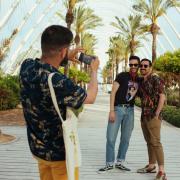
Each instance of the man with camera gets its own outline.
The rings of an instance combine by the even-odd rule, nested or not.
[[[68,48],[73,38],[72,32],[68,29],[62,26],[57,25],[53,25],[46,28],[42,34],[41,39],[41,43],[42,55],[40,59],[26,59],[22,64],[20,72],[21,99],[25,118],[27,126],[27,133],[30,149],[34,157],[37,158],[41,180],[67,180],[67,176],[65,160],[65,150],[62,129],[61,122],[52,102],[50,92],[48,85],[48,77],[50,73],[55,73],[52,78],[52,82],[55,92],[59,108],[63,119],[66,119],[66,107],[79,108],[83,103],[86,104],[94,103],[97,93],[98,86],[97,79],[97,72],[99,64],[99,60],[96,56],[90,64],[91,70],[91,79],[87,91],[75,84],[67,77],[59,72],[58,69],[63,62],[66,56],[67,56],[69,60],[74,60],[76,55],[81,49],[72,50],[68,52]],[[78,171],[76,168],[76,180],[78,180]]]
[[[121,170],[126,171],[130,171],[130,170],[125,164],[125,159],[128,148],[131,135],[134,125],[134,101],[138,88],[138,78],[137,74],[139,66],[140,61],[139,57],[135,56],[130,56],[129,61],[129,65],[130,69],[129,72],[125,72],[119,73],[116,77],[115,82],[114,80],[113,85],[110,97],[110,105],[109,120],[108,122],[106,138],[107,138],[106,145],[106,166],[100,169],[99,169],[98,173],[103,173],[113,169],[114,167],[114,163],[115,163],[115,167]],[[119,147],[117,156],[116,160],[116,164],[115,161],[115,146],[116,140],[120,126],[121,126],[121,134]]]

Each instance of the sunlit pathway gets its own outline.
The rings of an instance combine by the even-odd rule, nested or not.
[[[136,108],[135,113],[135,127],[133,132],[131,141],[127,157],[128,166],[133,170],[130,172],[123,172],[116,169],[104,174],[97,174],[97,169],[105,165],[105,137],[108,113],[109,105],[109,95],[102,93],[100,93],[95,104],[93,105],[86,105],[85,110],[81,116],[79,125],[81,146],[83,155],[83,165],[80,170],[80,180],[99,180],[97,179],[106,180],[153,180],[154,174],[146,174],[144,175],[136,173],[136,169],[143,166],[147,163],[147,159],[146,146],[142,134],[140,127],[139,119],[140,115],[140,110]],[[15,127],[1,127],[2,131],[12,135],[16,135],[17,139],[16,141],[10,144],[0,145],[0,180],[39,180],[36,161],[32,159],[28,146],[26,136],[26,132],[25,127]],[[166,171],[167,169],[168,180],[180,180],[180,153],[180,129],[173,127],[166,123],[163,123],[162,136],[165,151]]]

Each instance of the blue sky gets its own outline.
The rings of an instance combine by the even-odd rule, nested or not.
[[[55,17],[55,12],[59,11],[64,14],[66,13],[65,7],[63,5],[62,0],[8,0],[0,1],[0,18],[1,20],[0,25],[1,25],[3,20],[6,16],[10,10],[12,6],[17,6],[11,17],[9,19],[2,27],[0,26],[0,42],[5,38],[7,38],[16,27],[19,27],[25,17],[26,20],[15,39],[13,40],[10,51],[7,57],[0,66],[7,72],[12,71],[19,53],[20,54],[24,51],[28,50],[31,46],[35,49],[40,49],[40,35],[44,28],[51,24],[57,24],[66,25],[65,23],[56,16]],[[114,17],[117,16],[121,18],[126,17],[133,12],[131,7],[134,1],[132,0],[86,0],[85,5],[93,9],[94,9],[95,13],[103,19],[104,26],[99,27],[95,30],[91,31],[97,37],[98,41],[96,48],[96,53],[99,57],[101,62],[101,68],[103,67],[108,59],[107,55],[104,53],[108,50],[109,37],[114,35],[118,31],[110,25],[110,22],[114,21]],[[159,55],[168,50],[172,51],[174,46],[174,49],[180,48],[180,41],[167,22],[167,20],[163,17],[159,19],[159,24],[172,43],[173,47],[163,35],[158,36],[159,41],[157,49]],[[175,27],[178,33],[180,34],[180,13],[175,9],[170,9],[168,12],[168,17]],[[151,59],[151,40],[143,43],[143,47],[139,49],[137,53],[141,58],[146,57]],[[36,5],[37,2],[39,2],[37,6]],[[151,39],[151,36],[148,37]]]

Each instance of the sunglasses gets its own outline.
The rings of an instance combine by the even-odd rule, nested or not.
[[[137,67],[140,65],[138,64],[129,64],[129,67],[134,67],[132,66]]]
[[[142,67],[147,68],[150,66],[148,65],[142,65],[141,63],[140,68],[144,68]]]

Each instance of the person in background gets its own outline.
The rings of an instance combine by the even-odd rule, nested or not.
[[[87,91],[75,84],[67,77],[58,71],[59,66],[64,62],[65,57],[73,61],[76,55],[81,49],[72,50],[68,52],[68,48],[73,38],[73,35],[71,31],[65,27],[57,25],[53,25],[46,28],[42,34],[41,39],[41,45],[42,55],[40,59],[28,59],[23,62],[20,71],[21,98],[25,120],[27,125],[27,133],[30,149],[33,155],[38,162],[39,171],[41,180],[67,180],[67,176],[65,158],[65,150],[61,122],[52,102],[50,91],[48,85],[48,77],[50,73],[55,73],[52,78],[52,82],[55,92],[59,108],[63,119],[66,119],[66,107],[79,108],[82,104],[93,103],[96,97],[98,88],[97,77],[97,72],[99,64],[98,57],[90,63],[91,71],[91,79]],[[78,169],[76,169],[76,180],[78,180]]]
[[[161,116],[161,111],[164,105],[165,99],[165,92],[164,83],[160,77],[155,74],[152,73],[152,64],[150,60],[145,58],[141,60],[140,68],[140,72],[144,79],[140,85],[139,91],[140,95],[142,108],[141,121],[141,125],[144,137],[147,144],[148,153],[149,159],[149,163],[143,168],[137,170],[138,173],[156,173],[156,165],[155,167],[156,161],[158,164],[158,172],[156,177],[155,180],[167,180],[166,175],[164,168],[164,157],[163,148],[160,139],[160,135],[162,119]]]

